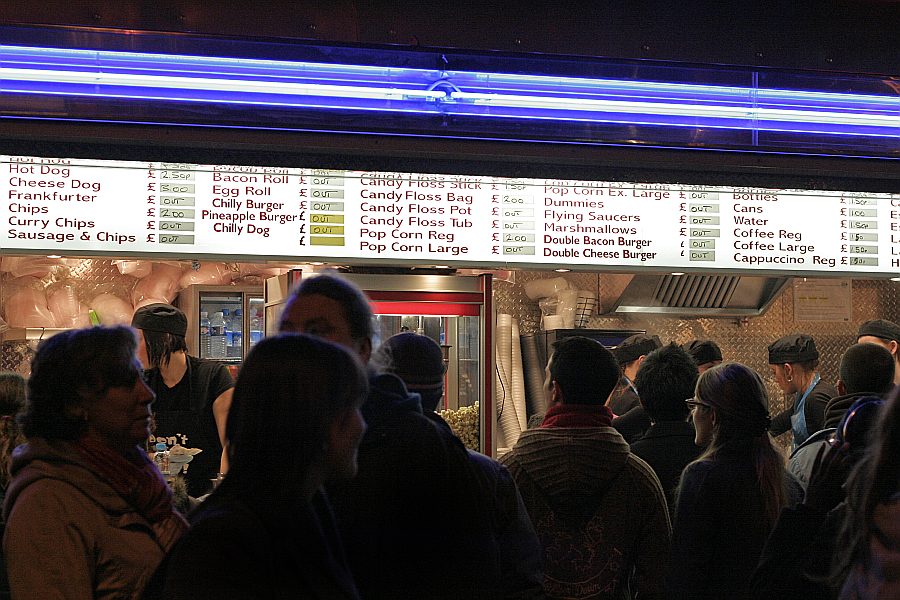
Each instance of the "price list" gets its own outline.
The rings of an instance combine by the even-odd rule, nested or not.
[[[900,269],[900,194],[581,180],[509,178],[399,172],[307,169],[291,167],[120,161],[4,156],[0,158],[0,212],[5,226],[0,235],[0,249],[60,253],[218,255],[336,261],[405,261],[430,264],[605,268],[647,267],[662,270],[689,268],[708,270],[896,274]]]

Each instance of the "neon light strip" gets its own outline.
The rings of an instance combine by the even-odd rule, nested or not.
[[[478,118],[635,124],[888,137],[900,137],[900,97],[746,87],[456,71],[248,59],[8,46],[0,46],[0,91],[22,94],[186,101],[215,104],[233,104],[432,115],[454,115]]]

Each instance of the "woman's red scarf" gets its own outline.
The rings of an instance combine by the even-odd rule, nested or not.
[[[545,428],[585,428],[608,427],[612,425],[613,414],[607,406],[599,405],[565,404],[555,404],[548,409],[540,427]]]
[[[171,490],[156,467],[145,453],[137,446],[130,450],[125,456],[112,450],[105,444],[88,436],[84,436],[73,444],[81,456],[104,481],[150,523],[159,544],[164,550],[168,551],[188,528],[187,522],[174,508]]]

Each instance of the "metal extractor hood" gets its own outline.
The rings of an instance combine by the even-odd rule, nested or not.
[[[615,300],[609,299],[603,305],[611,307],[610,313],[651,313],[678,316],[707,317],[747,317],[762,315],[790,281],[790,277],[735,276],[725,275],[643,275],[639,274],[633,276]]]

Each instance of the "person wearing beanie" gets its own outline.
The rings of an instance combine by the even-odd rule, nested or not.
[[[501,597],[510,598],[542,597],[543,581],[541,545],[514,480],[506,468],[496,460],[468,449],[470,463],[481,476],[485,496],[491,500],[484,507],[493,515],[491,520],[500,554]],[[376,352],[372,360],[387,371],[401,378],[410,392],[420,394],[424,415],[452,434],[450,427],[436,411],[444,395],[444,377],[446,368],[441,347],[430,337],[411,332],[402,332],[387,339]]]
[[[372,360],[387,371],[396,375],[406,383],[407,390],[419,394],[423,410],[426,414],[435,412],[444,394],[444,377],[446,369],[442,350],[436,342],[427,336],[411,332],[402,332],[389,338],[379,348]]]
[[[185,475],[188,494],[196,498],[209,492],[218,473],[227,473],[227,456],[225,452],[225,427],[234,385],[233,379],[225,366],[220,362],[188,356],[186,343],[187,317],[177,307],[161,302],[139,308],[134,314],[131,326],[139,332],[138,355],[145,367],[144,380],[157,397],[153,405],[155,426],[150,443],[163,442],[169,447],[176,445],[201,450],[190,463]]]
[[[769,431],[774,437],[791,430],[793,434],[793,450],[797,449],[809,436],[823,428],[825,417],[825,409],[829,400],[839,394],[832,385],[822,380],[817,370],[819,354],[812,336],[800,333],[787,335],[770,344],[768,348],[768,363],[776,383],[783,392],[794,395],[790,406],[773,418]]]
[[[697,365],[699,373],[701,374],[708,369],[719,364],[724,360],[719,346],[713,340],[705,340],[695,339],[682,345],[682,349],[691,355]]]
[[[877,319],[864,322],[859,328],[857,336],[857,343],[872,343],[880,345],[886,348],[892,354],[895,364],[895,372],[893,381],[894,385],[900,385],[900,325],[888,320]]]

